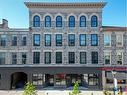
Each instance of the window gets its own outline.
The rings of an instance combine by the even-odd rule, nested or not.
[[[98,44],[98,38],[97,34],[91,34],[91,46],[97,46]]]
[[[117,34],[116,37],[116,46],[123,46],[123,34]]]
[[[99,84],[99,78],[98,74],[89,74],[88,77],[88,81],[89,79],[88,84],[90,85],[94,85],[95,86]]]
[[[33,37],[33,46],[40,46],[40,34],[34,34]]]
[[[98,52],[92,52],[91,55],[92,59],[91,57],[92,61],[92,64],[98,64]]]
[[[56,19],[56,27],[62,27],[62,17],[61,16],[57,16]]]
[[[62,34],[56,34],[56,46],[62,46]]]
[[[75,46],[75,34],[69,34],[69,37],[68,42],[69,46]]]
[[[26,64],[27,62],[27,53],[26,52],[22,52],[22,64]]]
[[[91,27],[97,27],[98,26],[98,22],[97,15],[96,17],[95,15],[91,17]]]
[[[74,16],[70,16],[69,19],[69,27],[75,27],[75,17]]]
[[[12,64],[17,64],[17,53],[16,52],[12,52]]]
[[[69,64],[74,64],[75,62],[75,53],[73,52],[69,52]]]
[[[33,52],[33,64],[39,64],[40,62],[40,52]]]
[[[0,52],[0,65],[2,64],[6,64],[5,61],[6,63],[6,59],[5,52]]]
[[[56,52],[56,62],[57,64],[61,64],[62,62],[62,52]]]
[[[111,56],[110,52],[104,52],[104,63],[106,64],[110,64],[111,60]]]
[[[26,46],[27,44],[27,35],[22,35],[21,46]]]
[[[51,52],[45,52],[45,64],[51,64]]]
[[[51,27],[51,17],[50,16],[46,16],[45,19],[45,27]]]
[[[0,75],[0,81],[1,79],[1,73]]]
[[[51,46],[51,35],[49,34],[45,34],[45,46]]]
[[[80,27],[86,27],[86,17],[85,16],[81,16],[80,19]]]
[[[17,46],[17,35],[12,35],[12,46]]]
[[[32,77],[33,75],[32,79],[33,85],[43,85],[44,79],[44,75],[42,74],[33,74]]]
[[[6,46],[7,39],[6,35],[0,35],[0,46]]]
[[[80,64],[86,64],[86,52],[80,52]]]
[[[33,22],[33,26],[36,27],[40,27],[40,17],[36,15],[35,17],[34,15]]]
[[[86,46],[86,34],[80,34],[80,46]]]
[[[116,61],[118,65],[122,65],[123,63],[123,52],[119,52],[118,50],[116,57]]]
[[[104,46],[110,46],[111,44],[111,35],[107,34],[104,34]]]

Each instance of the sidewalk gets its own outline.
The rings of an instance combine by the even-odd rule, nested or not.
[[[69,92],[71,92],[71,90],[63,90],[65,91],[61,90],[45,90],[41,91],[43,90],[39,90],[37,91],[38,95],[69,95]],[[14,90],[10,90],[6,91],[4,90],[0,90],[0,95],[22,95],[23,91],[19,91],[18,89],[18,91]],[[81,91],[82,93],[82,95],[103,95],[103,91]],[[125,94],[125,93],[124,91],[123,95],[126,95],[127,95],[127,94]],[[113,95],[113,94],[112,93],[112,95]]]

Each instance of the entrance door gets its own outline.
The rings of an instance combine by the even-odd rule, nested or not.
[[[15,72],[17,73],[13,73],[11,76],[11,89],[23,88],[24,87],[26,82],[27,82],[27,74],[26,74],[23,72]]]

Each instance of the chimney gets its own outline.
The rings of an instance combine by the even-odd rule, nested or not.
[[[2,19],[2,24],[3,28],[8,28],[8,21],[6,19]]]

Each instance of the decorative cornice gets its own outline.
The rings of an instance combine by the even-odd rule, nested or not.
[[[29,8],[103,8],[106,4],[106,2],[89,2],[83,3],[85,2],[81,3],[49,3],[35,2],[25,2],[25,5]]]
[[[110,26],[102,26],[102,31],[126,31],[127,33],[127,27],[122,27]]]

